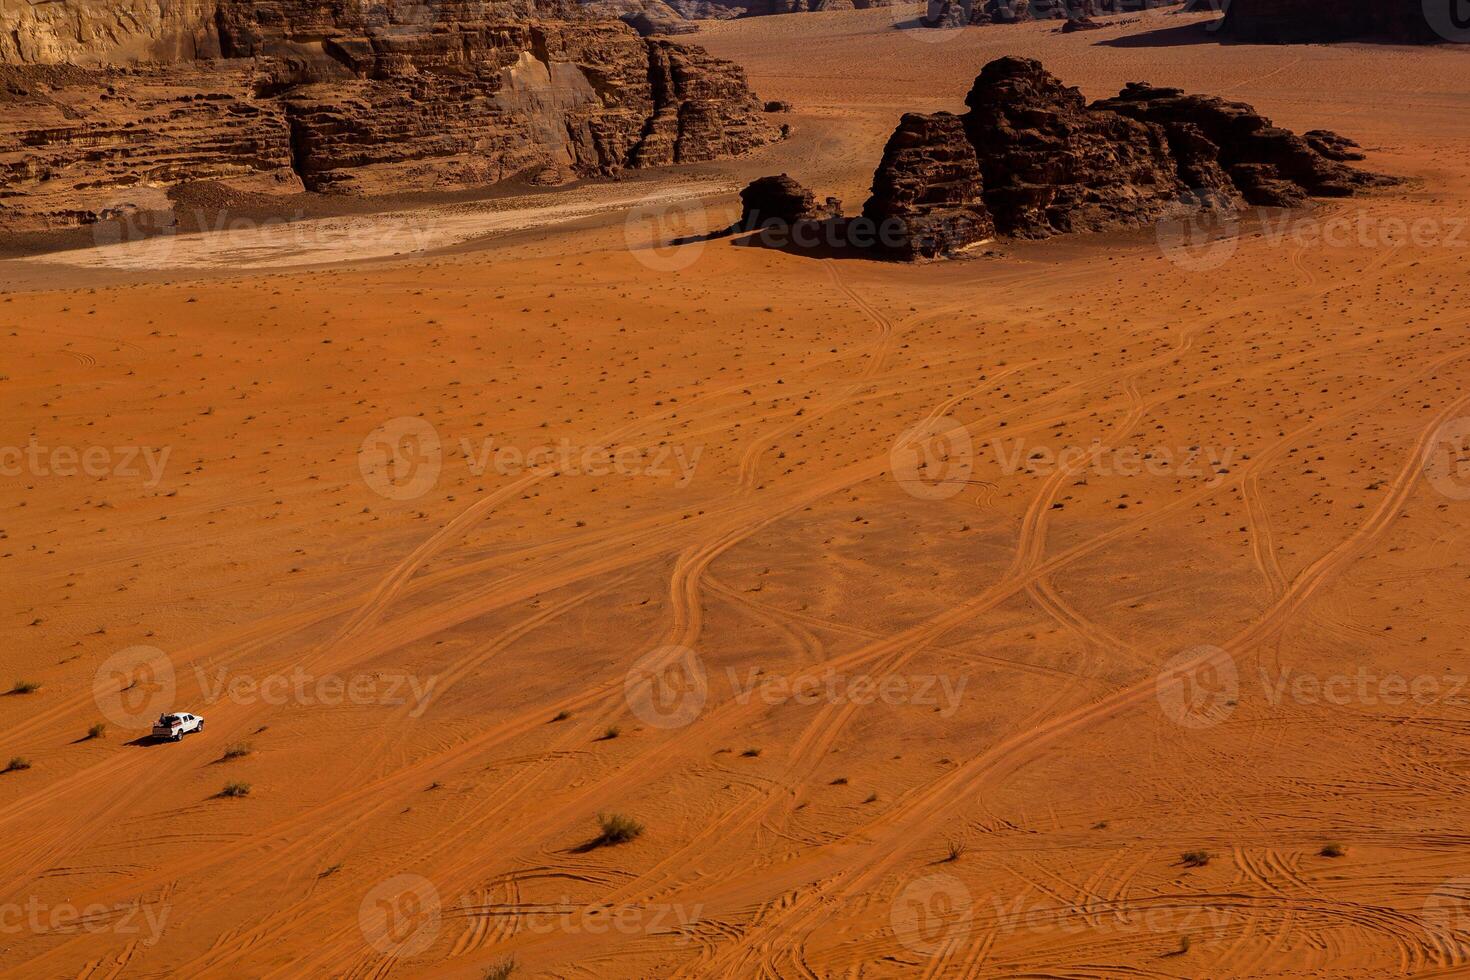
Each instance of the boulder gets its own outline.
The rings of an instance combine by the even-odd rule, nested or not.
[[[818,205],[814,193],[783,172],[779,175],[757,178],[741,191],[742,212],[740,228],[750,230],[772,224],[791,226],[799,223],[822,221],[840,216],[840,202],[833,197]]]

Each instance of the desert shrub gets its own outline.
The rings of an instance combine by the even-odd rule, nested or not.
[[[231,781],[226,784],[220,795],[224,797],[229,797],[233,798],[242,797],[249,795],[251,791],[251,784],[247,782],[235,781]]]
[[[508,958],[491,966],[485,975],[484,980],[508,980],[516,969],[516,962],[514,958]]]
[[[628,842],[642,835],[645,827],[633,818],[618,813],[606,814],[599,813],[597,817],[601,831],[596,843],[605,846]]]

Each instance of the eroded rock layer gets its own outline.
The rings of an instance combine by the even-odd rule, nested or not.
[[[185,180],[224,180],[232,186],[378,194],[488,184],[527,170],[548,179],[614,175],[624,168],[704,161],[734,155],[781,137],[738,67],[695,48],[643,37],[621,22],[569,19],[577,10],[541,0],[390,0],[373,4],[338,4],[309,0],[216,0],[211,6],[167,0],[146,7],[161,16],[129,21],[125,0],[109,0],[97,9],[116,18],[54,17],[0,51],[8,65],[0,66],[0,227],[20,228],[90,221],[139,187],[162,188]],[[147,63],[130,68],[37,65],[30,62],[106,60],[137,57]]]
[[[1064,85],[1034,60],[1008,57],[986,64],[966,100],[969,111],[961,117],[945,113],[905,115],[890,140],[875,174],[865,216],[903,226],[901,258],[924,258],[952,254],[996,234],[1024,238],[1143,225],[1173,214],[1206,209],[1229,210],[1247,204],[1294,207],[1310,196],[1341,196],[1391,180],[1348,167],[1343,161],[1360,157],[1351,141],[1328,131],[1313,131],[1304,138],[1276,126],[1247,105],[1133,82],[1118,97],[1087,105],[1078,89]]]

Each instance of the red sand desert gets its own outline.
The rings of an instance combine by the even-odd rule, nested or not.
[[[449,202],[282,241],[248,228],[235,237],[177,235],[154,255],[128,245],[0,262],[6,474],[0,484],[0,688],[0,836],[0,972],[9,977],[1426,977],[1470,974],[1470,461],[1470,283],[1470,63],[1461,47],[1149,44],[1150,33],[1205,18],[1156,10],[1065,36],[1050,22],[915,35],[902,7],[703,23],[698,43],[744,66],[760,96],[794,103],[793,138],[745,157],[483,204]],[[1002,244],[966,259],[913,265],[738,247],[730,237],[669,247],[670,228],[725,225],[747,179],[781,170],[856,209],[901,112],[961,109],[980,66],[1007,53],[1032,57],[1094,99],[1140,79],[1249,102],[1284,127],[1343,131],[1402,185],[1284,215],[1250,216],[1211,245],[1183,247],[1146,230]],[[206,728],[176,744],[146,744],[147,724],[174,709],[204,715]]]

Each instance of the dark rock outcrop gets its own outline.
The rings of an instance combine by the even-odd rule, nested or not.
[[[742,229],[751,230],[770,224],[790,226],[802,223],[823,221],[839,217],[841,212],[840,200],[828,197],[821,205],[817,203],[814,193],[783,172],[779,175],[757,178],[741,191],[742,213],[739,225]]]
[[[1183,186],[1163,128],[1117,114],[1089,110],[1079,90],[1062,84],[1035,60],[1007,57],[986,64],[965,102],[971,110],[964,118],[964,129],[977,155],[985,186],[985,200],[1000,232],[1017,237],[1035,237],[1153,221],[1178,199]]]
[[[1356,189],[1384,183],[1383,179],[1340,163],[1339,152],[1350,143],[1335,134],[1319,134],[1316,143],[1333,149],[1331,154],[1323,153],[1306,138],[1276,126],[1249,105],[1201,95],[1186,95],[1180,89],[1156,87],[1142,83],[1131,83],[1115,98],[1094,103],[1093,109],[1109,111],[1139,120],[1171,127],[1192,126],[1215,146],[1218,163],[1250,204],[1269,206],[1296,206],[1307,196],[1336,197],[1350,196]]]
[[[169,62],[127,68],[0,65],[4,110],[0,115],[0,227],[27,228],[88,221],[123,189],[140,186],[163,190],[182,181],[218,179],[241,189],[307,190],[369,194],[490,184],[520,173],[611,176],[625,169],[730,157],[781,137],[736,65],[669,41],[643,38],[621,22],[580,19],[580,10],[544,0],[435,0],[431,3],[340,4],[306,0],[159,0],[160,22],[106,21],[112,33],[92,32],[101,57],[148,49]],[[76,56],[64,15],[77,0],[60,0],[51,11],[60,20],[32,23],[33,34],[0,51],[10,61]],[[119,0],[97,5],[104,14]]]
[[[873,180],[872,195],[863,208],[863,215],[885,232],[883,239],[895,257],[912,260],[950,255],[994,236],[995,227],[984,199],[982,177],[976,155],[959,117],[946,113],[927,114],[906,113],[887,143]]]
[[[1455,0],[1435,0],[1427,4],[1419,0],[1339,0],[1333,3],[1312,2],[1308,0],[1233,0],[1224,7],[1225,15],[1218,34],[1233,39],[1261,43],[1315,43],[1363,39],[1377,39],[1407,43],[1433,43],[1470,40],[1470,26],[1458,23],[1455,13]]]
[[[1237,209],[1244,203],[1293,207],[1311,196],[1339,196],[1392,181],[1345,165],[1356,144],[1334,133],[1314,130],[1305,138],[1274,126],[1248,105],[1135,83],[1114,98],[1087,105],[1077,88],[1067,87],[1031,59],[1003,58],[986,65],[967,98],[967,114],[906,114],[886,146],[863,216],[886,226],[891,252],[911,260],[954,254],[995,234],[1024,238],[1143,225],[1180,212]]]

